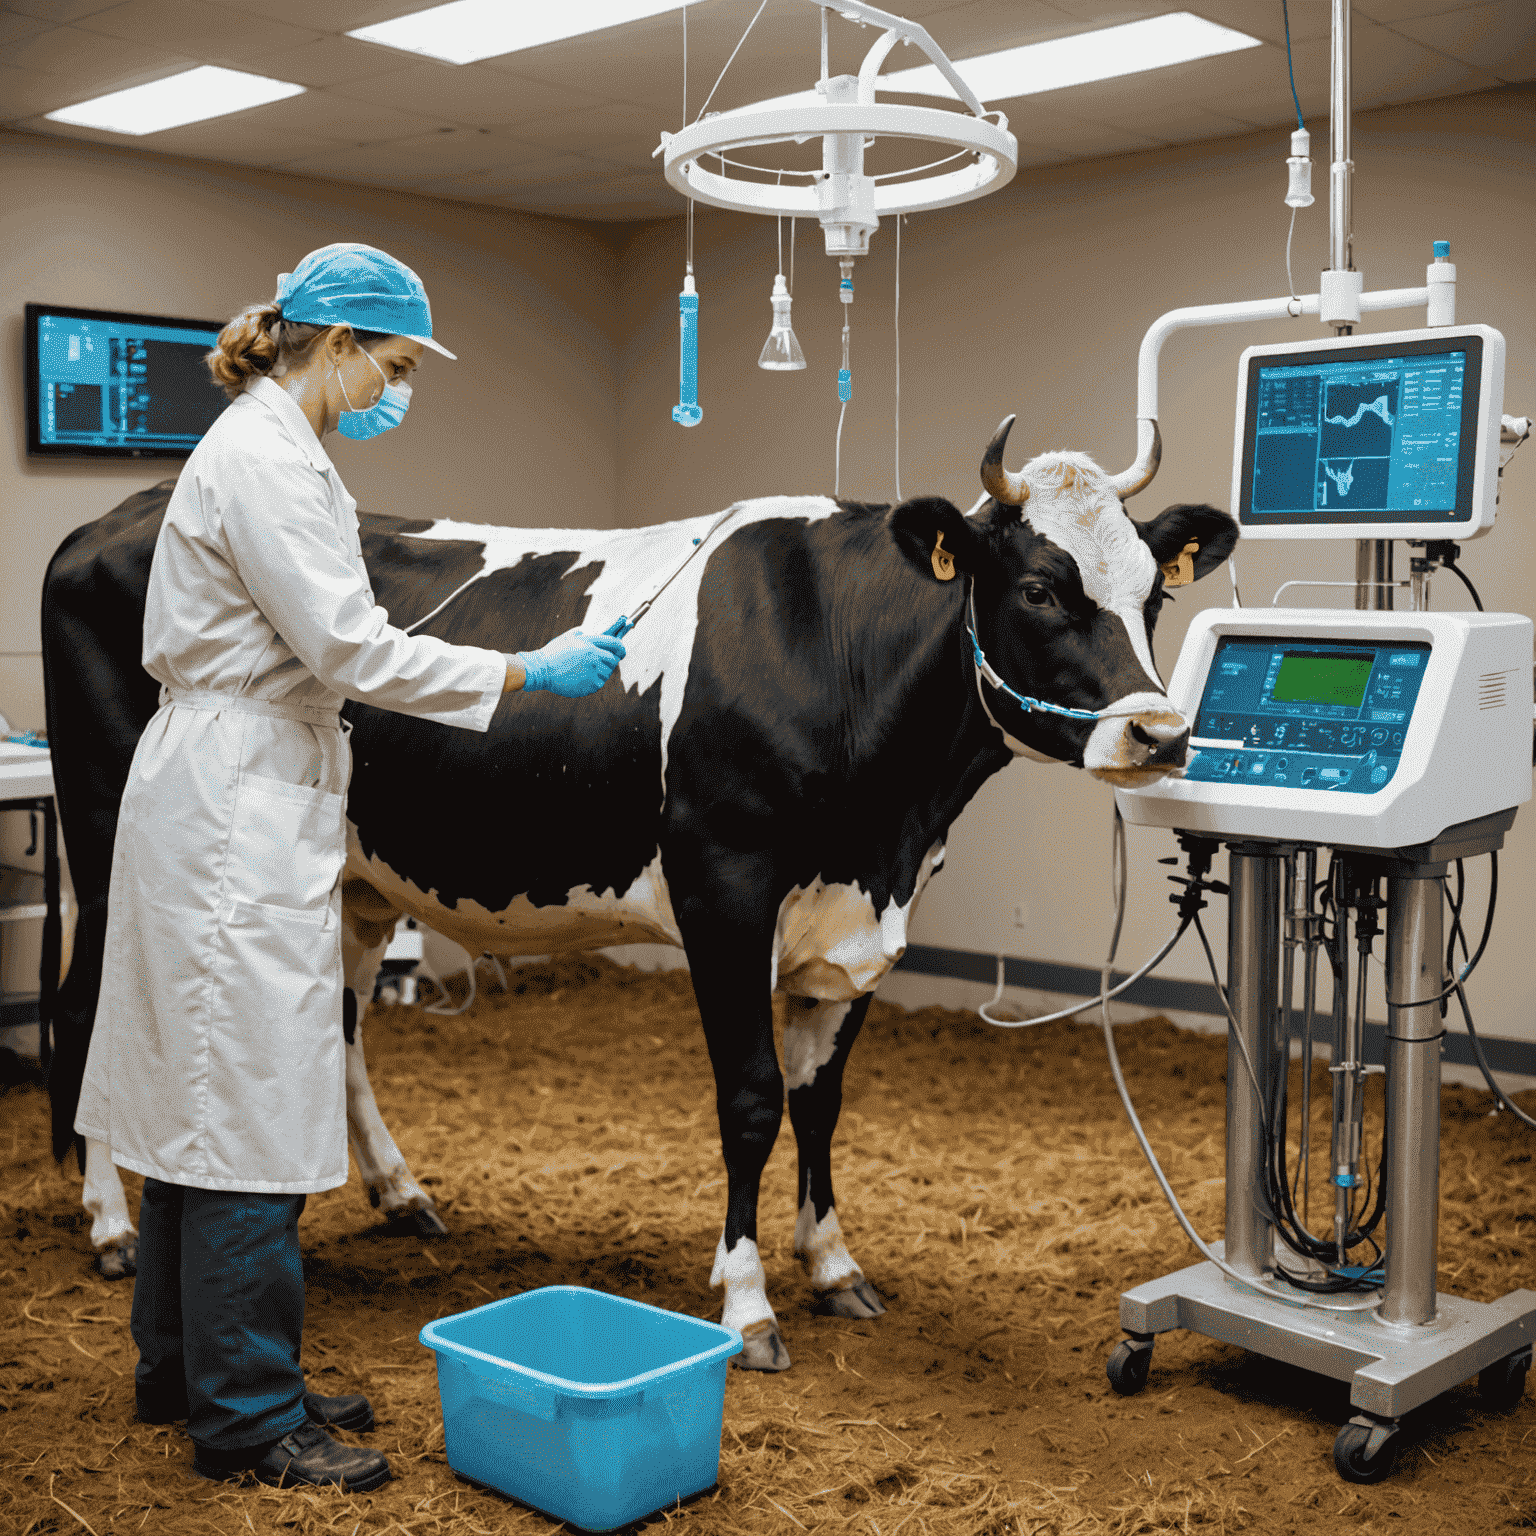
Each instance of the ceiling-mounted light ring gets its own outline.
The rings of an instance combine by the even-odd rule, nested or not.
[[[939,109],[884,103],[828,104],[739,111],[707,118],[663,139],[664,171],[668,183],[685,198],[746,212],[801,217],[817,215],[820,206],[813,191],[719,175],[698,164],[703,157],[740,149],[842,133],[919,139],[977,153],[981,158],[961,171],[876,189],[876,213],[916,212],[965,202],[1006,185],[1017,171],[1018,143],[1007,129],[980,118]]]

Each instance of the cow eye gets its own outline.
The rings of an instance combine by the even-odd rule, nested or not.
[[[1049,587],[1037,582],[1032,582],[1024,584],[1023,595],[1026,602],[1032,606],[1048,606],[1052,600],[1052,594]]]

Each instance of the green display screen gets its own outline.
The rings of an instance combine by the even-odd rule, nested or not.
[[[1282,658],[1271,697],[1275,703],[1301,702],[1359,708],[1374,664],[1374,654],[1286,653]]]

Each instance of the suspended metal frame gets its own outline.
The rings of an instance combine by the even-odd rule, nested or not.
[[[748,213],[819,219],[825,233],[828,255],[863,255],[882,216],[927,211],[967,202],[1005,185],[1017,171],[1018,147],[1002,112],[988,112],[926,30],[918,24],[856,0],[806,1],[883,32],[865,57],[858,76],[844,75],[820,81],[825,103],[742,109],[708,116],[674,134],[662,133],[659,149],[668,183],[685,198]],[[919,47],[954,90],[970,115],[945,109],[877,102],[879,70],[898,41]],[[959,169],[925,177],[913,167],[913,181],[868,177],[862,168],[866,140],[904,138],[941,144],[973,158]],[[816,172],[762,170],[775,181],[756,181],[707,168],[702,162],[745,148],[815,139],[823,141],[823,168]],[[781,185],[783,176],[811,178],[807,186]]]

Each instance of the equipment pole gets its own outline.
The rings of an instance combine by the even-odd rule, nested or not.
[[[1406,1007],[1392,1007],[1392,999],[1436,998],[1443,987],[1443,951],[1442,866],[1435,877],[1389,878],[1387,932],[1388,1042],[1385,1127],[1386,1173],[1387,1272],[1380,1315],[1385,1322],[1407,1326],[1432,1322],[1436,1313],[1441,1064],[1439,1043],[1443,1032],[1438,1002]]]
[[[1353,270],[1352,187],[1353,166],[1350,141],[1351,73],[1350,0],[1332,0],[1330,142],[1330,266],[1337,271]],[[1340,334],[1349,334],[1349,326],[1336,327]]]
[[[1353,270],[1352,183],[1354,168],[1351,153],[1351,0],[1332,0],[1330,75],[1330,267],[1336,271]],[[1392,581],[1392,549],[1389,540],[1356,541],[1355,609],[1392,609],[1393,589],[1379,584]],[[1352,334],[1351,325],[1336,325],[1337,335]]]
[[[1230,848],[1228,962],[1228,994],[1235,1022],[1229,1025],[1227,1077],[1225,1260],[1233,1268],[1257,1281],[1267,1279],[1273,1267],[1273,1232],[1262,1210],[1266,1158],[1265,1117],[1271,1100],[1278,983],[1282,859],[1271,844],[1237,844]]]

